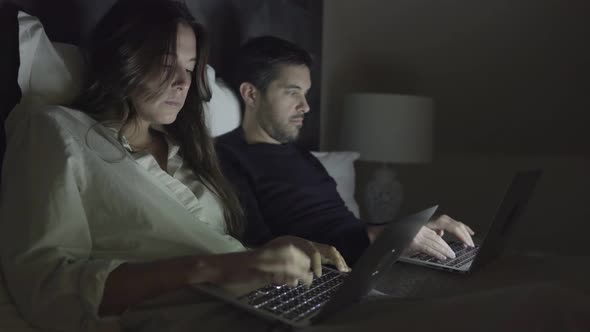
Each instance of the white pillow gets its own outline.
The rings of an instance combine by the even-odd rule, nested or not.
[[[209,65],[207,69],[207,74],[212,96],[211,100],[207,103],[205,103],[205,110],[207,121],[207,125],[212,136],[218,136],[228,132],[238,127],[241,122],[241,107],[238,98],[228,86],[219,78],[216,79],[215,70]]]
[[[51,42],[45,33],[42,24],[38,19],[23,12],[19,12],[18,18],[19,24],[19,41],[20,63],[18,78],[18,82],[22,92],[21,104],[33,99],[40,103],[49,104],[70,104],[78,95],[83,81],[82,68],[83,60],[78,48],[72,45]]]
[[[19,39],[20,63],[18,81],[23,96],[20,105],[38,105],[49,104],[68,105],[78,96],[83,85],[84,62],[81,52],[77,46],[61,43],[52,43],[46,35],[42,24],[37,18],[21,11],[18,16],[19,24]],[[207,75],[212,93],[212,99],[205,106],[207,122],[213,136],[221,135],[239,126],[241,113],[239,101],[226,84],[216,77],[214,68],[207,66]]]
[[[357,152],[311,152],[322,164],[330,176],[334,179],[337,184],[337,190],[349,210],[359,219],[359,207],[355,199],[355,174],[354,163],[361,155]]]

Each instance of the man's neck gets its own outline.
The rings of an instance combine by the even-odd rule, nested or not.
[[[248,116],[245,111],[244,119],[241,126],[244,133],[244,138],[248,144],[264,143],[271,144],[282,144],[276,140],[269,135],[259,124],[253,116]]]

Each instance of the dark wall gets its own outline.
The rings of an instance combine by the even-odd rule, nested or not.
[[[3,47],[0,53],[0,175],[2,168],[2,161],[5,150],[5,132],[4,121],[9,112],[20,99],[21,93],[17,83],[19,59],[18,50],[18,41],[17,8],[8,4],[5,4],[0,0],[0,43]]]
[[[590,155],[590,99],[588,95],[590,88],[590,0],[504,0],[484,1],[462,0],[389,0],[325,0],[324,17],[323,101],[327,103],[323,110],[326,142],[333,148],[339,120],[342,96],[350,91],[364,91],[421,94],[434,97],[436,109],[435,151],[437,156],[458,155]]]

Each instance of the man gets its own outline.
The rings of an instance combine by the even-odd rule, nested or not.
[[[311,110],[305,97],[311,86],[310,71],[312,59],[308,53],[293,43],[274,37],[266,36],[250,40],[240,49],[229,84],[240,96],[243,114],[241,127],[216,139],[216,147],[224,173],[236,187],[247,219],[244,241],[253,246],[265,243],[271,238],[282,235],[294,235],[311,241],[332,245],[339,251],[349,264],[353,264],[381,230],[383,226],[368,226],[356,218],[346,207],[336,190],[336,184],[316,158],[308,152],[300,149],[293,144],[298,136],[306,114]],[[467,226],[446,216],[440,216],[421,230],[412,243],[410,249],[423,252],[441,259],[454,258],[454,252],[441,237],[444,231],[451,232],[467,245],[473,246],[473,231]]]

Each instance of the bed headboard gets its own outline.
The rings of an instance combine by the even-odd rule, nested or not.
[[[309,95],[309,103],[312,110],[308,115],[299,142],[302,147],[311,150],[317,149],[319,145],[320,115],[320,80],[322,15],[323,1],[313,0],[184,0],[195,17],[206,26],[210,33],[211,49],[210,63],[216,70],[219,76],[223,77],[228,64],[239,45],[249,38],[262,35],[273,35],[290,40],[302,46],[311,52],[315,60],[312,76],[313,85]],[[51,40],[79,45],[88,37],[96,24],[117,0],[90,1],[86,0],[0,0],[0,6],[12,4],[24,11],[39,18]]]

